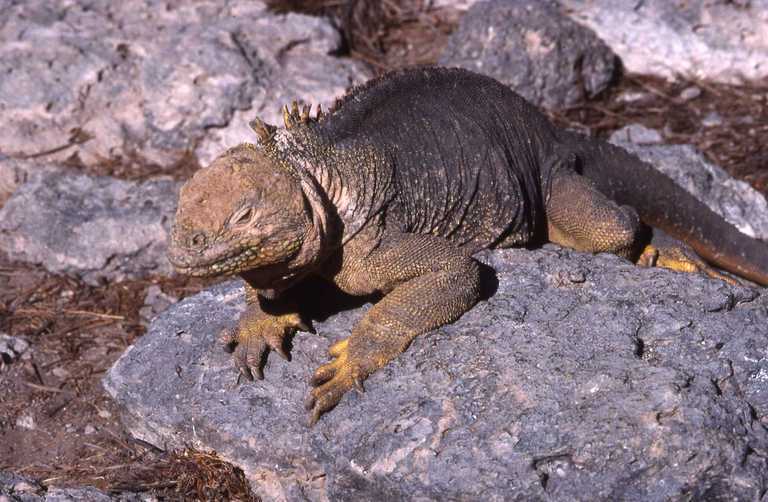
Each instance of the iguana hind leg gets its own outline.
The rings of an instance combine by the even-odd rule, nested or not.
[[[575,173],[564,173],[555,176],[552,181],[551,191],[546,208],[549,241],[581,251],[594,252],[610,252],[628,258],[634,255],[639,224],[639,219],[635,210],[627,206],[620,206],[597,190],[589,180]]]
[[[384,292],[385,296],[373,306],[353,329],[351,336],[333,345],[329,351],[334,360],[317,369],[311,381],[313,387],[305,406],[311,411],[310,424],[314,424],[322,414],[335,406],[346,392],[355,386],[361,391],[364,379],[403,352],[415,337],[455,320],[472,307],[480,297],[480,269],[478,263],[446,240],[428,235],[402,234],[385,236],[381,245],[372,251],[358,255],[346,247],[347,256],[341,270],[333,279],[341,289],[354,294],[364,294],[376,291]]]
[[[696,254],[690,246],[667,235],[658,229],[653,229],[653,241],[649,244],[640,231],[641,225],[634,209],[627,206],[620,206],[597,190],[589,180],[575,173],[568,172],[555,176],[552,181],[551,194],[547,204],[548,233],[550,241],[582,251],[595,252],[610,252],[629,259],[641,266],[655,266],[678,271],[700,273],[734,284],[734,280],[710,266]]]

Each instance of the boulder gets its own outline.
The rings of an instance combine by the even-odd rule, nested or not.
[[[574,20],[593,30],[620,57],[625,68],[634,73],[657,75],[672,80],[680,77],[731,83],[760,80],[768,77],[768,0],[727,1],[648,0],[638,1],[616,0],[559,0],[566,13]]]
[[[614,81],[619,69],[619,59],[592,31],[581,26],[560,13],[556,2],[533,0],[491,0],[474,4],[462,18],[459,28],[452,34],[440,60],[441,65],[462,67],[491,76],[506,84],[534,104],[549,108],[562,108],[595,96],[607,88]]]
[[[239,384],[231,360],[214,339],[221,328],[232,325],[244,307],[243,289],[237,281],[218,285],[180,302],[156,317],[148,332],[124,353],[104,379],[104,386],[121,410],[124,422],[134,436],[163,448],[194,447],[213,450],[245,471],[255,493],[265,500],[670,500],[759,499],[768,481],[768,386],[768,297],[758,291],[695,275],[639,268],[613,255],[587,255],[549,245],[537,251],[514,249],[481,253],[480,258],[497,273],[487,277],[488,297],[458,321],[416,339],[405,353],[368,379],[364,395],[351,392],[312,428],[307,428],[303,402],[312,370],[326,361],[329,344],[346,336],[367,307],[353,308],[342,298],[335,307],[327,290],[307,288],[303,305],[315,309],[317,336],[300,332],[291,340],[291,363],[271,355],[265,369],[266,380]]]
[[[326,20],[293,14],[273,16],[260,1],[243,0],[180,2],[167,3],[154,0],[126,0],[119,2],[53,2],[34,0],[12,3],[0,19],[0,75],[0,111],[5,119],[0,123],[0,152],[14,158],[42,158],[51,162],[75,156],[88,166],[106,161],[171,165],[198,149],[225,149],[221,131],[212,139],[206,139],[210,132],[226,128],[234,122],[238,128],[264,107],[277,111],[289,90],[308,100],[325,101],[366,76],[360,64],[336,59],[327,54],[338,47],[341,38]],[[252,137],[238,135],[232,145]],[[204,142],[216,144],[201,147]]]
[[[40,264],[50,271],[81,276],[87,283],[96,284],[102,279],[119,280],[151,274],[170,274],[171,267],[165,256],[167,246],[166,241],[177,202],[180,182],[161,178],[140,182],[47,169],[35,172],[26,183],[19,187],[0,210],[0,247],[11,259]]]
[[[732,177],[720,167],[707,161],[702,154],[690,145],[661,145],[661,133],[635,124],[614,132],[610,139],[611,142],[628,150],[655,167],[673,179],[687,191],[702,201],[711,209],[722,216],[744,233],[752,237],[768,241],[768,203],[763,195],[748,184]]]

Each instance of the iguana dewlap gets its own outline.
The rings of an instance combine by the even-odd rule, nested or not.
[[[197,172],[182,188],[168,256],[180,273],[198,276],[238,274],[245,280],[247,308],[236,328],[224,334],[224,340],[234,351],[235,364],[244,375],[261,377],[264,359],[270,349],[287,358],[282,341],[296,329],[308,329],[291,294],[308,276],[321,276],[351,295],[384,294],[345,338],[330,348],[331,361],[315,371],[308,403],[312,423],[338,403],[343,394],[405,350],[414,337],[455,320],[479,301],[480,269],[472,254],[481,249],[551,241],[583,251],[612,253],[646,262],[658,259],[644,251],[640,220],[686,241],[707,261],[764,285],[768,283],[768,245],[743,235],[661,173],[620,148],[556,128],[540,112],[502,84],[490,78],[459,69],[427,68],[389,73],[347,93],[328,114],[310,118],[308,108],[284,110],[285,128],[276,128],[257,120],[252,124],[259,137],[259,145],[242,144],[225,152],[209,166]],[[686,268],[707,268],[690,254],[681,261]]]

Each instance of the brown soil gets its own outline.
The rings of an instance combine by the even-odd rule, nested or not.
[[[0,331],[30,341],[29,358],[0,366],[0,470],[10,470],[36,478],[46,485],[92,485],[110,491],[151,491],[167,499],[204,500],[254,500],[242,473],[212,455],[197,451],[163,452],[130,438],[119,421],[116,407],[105,395],[99,381],[125,348],[145,332],[138,314],[149,286],[156,283],[167,293],[181,298],[199,291],[205,283],[177,278],[156,278],[95,287],[0,257]],[[669,83],[652,78],[628,76],[612,91],[589,103],[551,115],[558,123],[603,136],[629,123],[641,123],[662,131],[667,142],[694,144],[713,161],[768,195],[768,154],[760,140],[768,134],[768,86],[727,86],[696,82]],[[268,0],[275,10],[290,10],[331,17],[345,35],[347,55],[367,62],[376,73],[399,67],[434,62],[459,18],[457,12],[431,10],[428,0]],[[195,159],[188,155],[176,166],[147,166],[130,159],[106,159],[99,167],[84,169],[90,173],[140,179],[166,173],[184,180],[198,167]],[[697,98],[686,101],[680,98],[681,91],[694,85],[702,91]],[[701,122],[713,111],[719,115],[721,124],[704,127]],[[73,167],[83,168],[72,158]]]
[[[21,359],[8,363],[0,362],[0,470],[9,470],[38,479],[45,485],[67,486],[88,485],[111,491],[149,491],[169,500],[254,500],[243,473],[210,454],[196,451],[164,452],[130,437],[120,423],[116,407],[101,388],[100,380],[119,355],[144,332],[139,315],[148,286],[157,284],[168,294],[181,298],[197,291],[204,285],[201,281],[180,278],[152,279],[92,287],[72,278],[49,274],[39,268],[9,261],[0,256],[0,332],[25,338],[32,345]]]

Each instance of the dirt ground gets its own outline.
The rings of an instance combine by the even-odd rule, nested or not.
[[[181,298],[195,293],[211,282],[178,278],[153,278],[92,287],[72,278],[51,274],[40,268],[0,258],[0,333],[23,337],[31,344],[26,357],[14,362],[0,361],[0,470],[9,470],[38,479],[45,485],[91,485],[110,491],[151,491],[167,499],[254,500],[242,473],[214,456],[193,450],[165,452],[131,438],[120,424],[117,410],[101,389],[100,380],[119,355],[145,331],[139,315],[148,286],[157,285],[166,293]],[[627,76],[612,90],[592,102],[552,115],[559,124],[588,130],[602,137],[629,123],[640,123],[663,131],[667,142],[693,144],[731,173],[768,195],[768,152],[759,139],[768,136],[768,85],[729,86],[695,82],[669,83],[647,77]],[[400,66],[434,62],[458,19],[456,13],[428,9],[428,2],[419,0],[349,1],[272,0],[272,7],[330,16],[345,34],[347,54],[368,63],[376,73]],[[88,172],[136,179],[169,172],[184,180],[197,165],[192,158],[172,169],[153,166],[104,165]],[[702,92],[695,99],[683,100],[680,92],[694,85]],[[701,125],[716,115],[720,124]],[[629,101],[626,96],[643,96]]]

